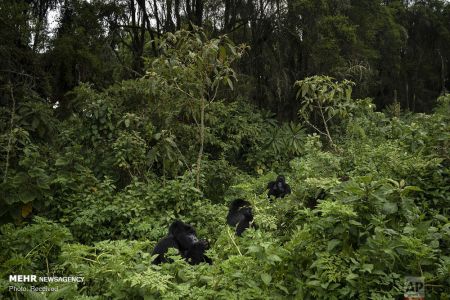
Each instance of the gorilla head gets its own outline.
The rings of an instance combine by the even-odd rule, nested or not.
[[[208,249],[209,249],[209,244],[207,240],[199,240],[199,241],[193,244],[192,247],[187,250],[184,254],[184,256],[190,264],[194,265],[198,264],[202,262],[205,262],[209,264],[212,264],[212,260],[203,253]]]
[[[172,235],[175,239],[180,247],[179,250],[184,251],[190,248],[196,243],[198,242],[198,241],[195,230],[194,229],[191,225],[187,224],[184,223],[178,220],[176,220],[170,225],[169,230],[169,235]]]
[[[282,175],[278,175],[276,180],[278,188],[282,188],[285,184],[285,177]]]

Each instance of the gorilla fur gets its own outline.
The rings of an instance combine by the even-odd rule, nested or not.
[[[267,189],[269,189],[268,193],[268,197],[274,196],[276,198],[282,198],[291,193],[291,189],[289,185],[285,182],[285,178],[283,175],[279,175],[275,181],[268,182]]]
[[[164,257],[170,247],[178,250],[180,255],[191,264],[198,264],[202,262],[212,263],[211,259],[204,255],[204,252],[208,249],[209,245],[206,240],[198,240],[196,233],[193,227],[178,220],[175,220],[170,226],[168,235],[160,240],[156,245],[151,255],[158,255],[153,261],[152,264],[158,264],[172,261]]]
[[[253,217],[251,204],[247,201],[242,199],[236,199],[230,204],[229,211],[227,217],[227,224],[233,227],[236,227],[236,235],[241,236],[245,229],[249,228],[251,226],[257,228],[253,223],[252,225]]]

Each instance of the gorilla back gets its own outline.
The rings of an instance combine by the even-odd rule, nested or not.
[[[169,226],[169,234],[158,242],[151,255],[158,255],[152,263],[157,264],[168,262],[172,262],[164,257],[170,247],[178,250],[180,255],[191,264],[197,264],[203,262],[207,262],[211,264],[212,262],[204,253],[207,249],[209,243],[205,240],[198,240],[196,233],[193,227],[178,220],[176,220]]]
[[[230,204],[229,211],[227,217],[227,224],[233,227],[236,227],[236,235],[241,236],[244,230],[250,227],[250,223],[253,221],[253,217],[251,205],[249,202],[242,199],[236,199]],[[255,226],[253,223],[252,225],[254,228]]]

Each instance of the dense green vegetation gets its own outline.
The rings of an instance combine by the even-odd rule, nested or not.
[[[395,299],[403,294],[406,276],[425,277],[426,299],[450,299],[450,94],[446,94],[450,40],[450,6],[443,1],[261,1],[223,1],[221,5],[212,1],[158,1],[160,6],[143,1],[4,1],[0,1],[0,296],[10,299]],[[208,239],[212,247],[207,253],[214,264],[190,265],[173,251],[173,264],[152,265],[151,251],[175,218],[193,225],[199,237]],[[229,203],[239,197],[251,202],[258,229],[249,229],[239,238],[225,222]],[[9,286],[30,287],[30,283],[9,283],[10,274],[33,274],[39,276],[83,276],[83,283],[41,283],[59,290],[51,292],[11,291]],[[265,186],[279,174],[283,174],[293,191],[289,196],[269,202]],[[47,13],[58,6],[62,12],[53,36],[46,21]],[[303,39],[286,37],[293,32],[302,32]],[[266,3],[266,10],[257,10]]]

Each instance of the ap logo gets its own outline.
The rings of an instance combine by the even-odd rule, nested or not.
[[[404,300],[425,300],[425,290],[424,277],[405,277],[405,287]]]

